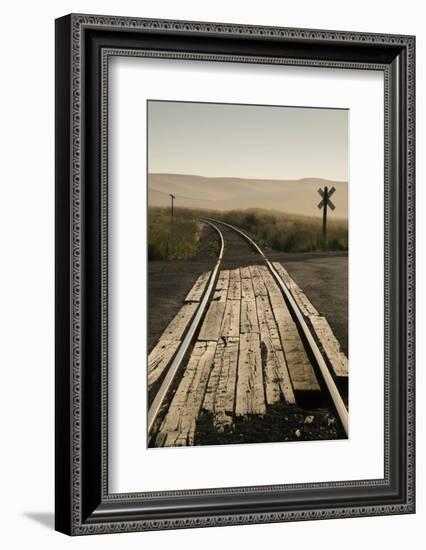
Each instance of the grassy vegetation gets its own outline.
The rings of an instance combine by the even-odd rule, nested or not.
[[[294,215],[272,210],[254,209],[247,210],[235,210],[224,212],[215,212],[215,217],[241,228],[251,235],[262,246],[268,246],[278,251],[289,252],[305,252],[325,250],[335,251],[348,250],[348,227],[346,221],[329,219],[327,223],[327,241],[323,243],[322,232],[322,218],[318,218],[299,215]]]
[[[256,209],[221,211],[194,210],[178,207],[172,220],[169,208],[149,208],[148,215],[148,252],[149,260],[167,259],[172,260],[193,258],[197,253],[199,245],[199,226],[197,222],[198,216],[207,216],[225,221],[242,229],[252,236],[261,247],[266,246],[278,251],[293,253],[297,252],[328,251],[348,251],[348,226],[346,220],[334,220],[330,217],[327,223],[327,242],[322,241],[322,218],[289,214],[274,210]]]
[[[184,260],[190,259],[196,255],[198,249],[199,227],[195,214],[190,211],[182,209],[176,209],[172,219],[170,209],[166,208],[148,208],[148,258],[150,261],[155,260]]]

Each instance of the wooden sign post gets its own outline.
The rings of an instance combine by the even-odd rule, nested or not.
[[[173,212],[174,199],[176,198],[173,194],[169,193],[169,194],[171,198],[171,216],[173,219],[174,211]]]
[[[322,199],[318,205],[319,209],[323,208],[323,240],[326,241],[326,235],[327,213],[327,207],[330,207],[333,211],[335,208],[335,206],[330,199],[336,190],[334,186],[329,190],[327,186],[325,186],[324,189],[320,188],[319,187],[318,192],[322,198]]]

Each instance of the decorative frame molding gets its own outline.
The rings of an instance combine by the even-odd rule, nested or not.
[[[410,513],[414,512],[414,303],[415,41],[414,37],[329,31],[84,15],[70,15],[56,21],[56,443],[56,529],[72,535],[162,529]],[[107,451],[108,355],[107,351],[108,287],[108,215],[107,127],[108,119],[108,58],[115,55],[252,63],[264,63],[383,71],[385,80],[385,399],[385,474],[383,480],[374,480],[148,493],[108,494]],[[187,499],[187,508],[176,506],[176,497]]]

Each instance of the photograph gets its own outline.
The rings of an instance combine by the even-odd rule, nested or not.
[[[42,200],[55,213],[55,246],[48,240],[52,268],[55,265],[54,322],[48,324],[55,331],[54,432],[51,406],[30,380],[42,381],[43,391],[53,389],[52,369],[35,369],[33,341],[12,343],[11,368],[19,350],[29,350],[26,384],[5,384],[26,390],[25,399],[17,399],[22,410],[21,436],[32,417],[20,403],[49,404],[46,416],[50,439],[43,442],[54,463],[40,455],[37,474],[45,469],[55,493],[54,530],[72,536],[122,534],[123,544],[134,544],[130,532],[172,531],[173,545],[186,531],[197,537],[204,528],[227,526],[222,542],[209,536],[210,546],[228,545],[235,526],[270,524],[271,531],[284,528],[289,543],[360,545],[349,518],[358,518],[388,548],[405,546],[407,529],[413,532],[416,509],[415,172],[416,172],[416,31],[421,32],[420,19],[400,10],[394,18],[383,19],[383,8],[370,9],[367,29],[365,11],[326,10],[312,1],[308,22],[288,11],[252,11],[244,4],[243,15],[207,12],[205,18],[174,4],[135,15],[72,13],[59,7],[55,16],[55,198]],[[14,159],[10,181],[16,179],[16,167],[28,167],[29,174],[7,190],[17,190],[24,217],[11,210],[11,227],[26,241],[37,236],[37,246],[30,247],[39,266],[39,232],[22,230],[22,221],[31,209],[52,233],[51,220],[41,215],[31,197],[40,194],[32,156]],[[47,311],[43,295],[38,309],[28,308],[28,300],[13,301],[9,324],[16,319],[21,330],[29,312]],[[21,507],[25,527],[43,508]],[[53,142],[52,124],[30,124]],[[29,71],[5,71],[14,75],[26,88]],[[23,457],[31,446],[31,438],[20,437]],[[51,33],[34,18],[52,50]],[[20,254],[24,274],[32,257]],[[21,180],[26,182],[30,195],[23,201]],[[47,141],[29,139],[32,150]],[[52,286],[44,268],[41,284]],[[326,520],[334,530],[331,537],[324,532]],[[46,487],[41,475],[27,474]],[[19,284],[16,269],[6,270]],[[37,101],[34,117],[44,112]],[[52,67],[52,55],[41,56]]]
[[[147,398],[147,446],[151,448],[348,439],[349,431],[348,257],[349,109],[308,106],[264,105],[147,100],[147,306],[148,355],[146,364]]]

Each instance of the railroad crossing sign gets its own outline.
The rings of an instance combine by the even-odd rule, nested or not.
[[[319,187],[318,192],[322,198],[322,199],[318,205],[319,209],[323,208],[323,236],[324,242],[326,239],[326,234],[327,212],[327,207],[330,207],[332,211],[335,209],[335,205],[333,203],[330,198],[336,190],[334,186],[330,189],[325,185],[324,189],[320,188]]]

